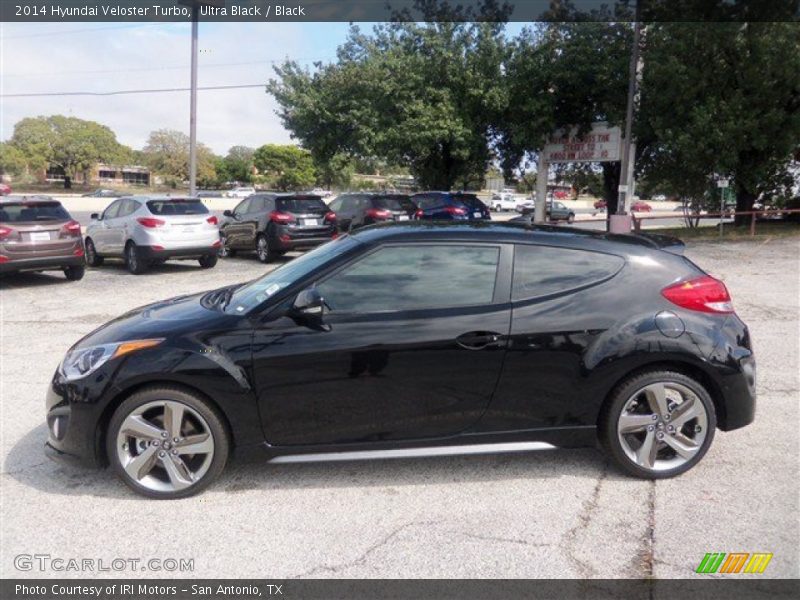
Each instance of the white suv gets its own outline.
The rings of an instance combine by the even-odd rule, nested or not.
[[[226,193],[226,197],[233,198],[245,198],[255,193],[255,187],[236,187]]]
[[[197,198],[147,197],[122,197],[111,203],[101,215],[96,213],[91,215],[91,221],[86,230],[85,249],[87,263],[92,267],[100,266],[105,258],[123,258],[130,272],[134,274],[144,273],[150,265],[161,263],[169,259],[196,259],[204,269],[215,267],[220,242],[217,216],[211,215],[203,203]]]

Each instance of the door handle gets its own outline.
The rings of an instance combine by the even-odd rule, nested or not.
[[[462,334],[456,338],[456,343],[463,348],[470,350],[479,350],[492,347],[496,347],[502,345],[502,335],[496,332],[478,331],[473,331]]]

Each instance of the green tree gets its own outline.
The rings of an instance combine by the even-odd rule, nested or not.
[[[800,147],[800,34],[796,23],[777,22],[773,23],[657,23],[648,27],[641,107],[638,130],[640,135],[653,140],[643,158],[641,168],[652,181],[663,182],[683,196],[699,198],[707,191],[715,173],[732,177],[739,211],[749,211],[758,195],[780,187],[792,176],[787,172],[792,156]],[[748,218],[736,217],[740,224]]]
[[[505,49],[502,22],[395,22],[375,26],[372,35],[365,35],[356,27],[352,28],[345,44],[338,49],[338,62],[309,71],[290,61],[275,70],[279,77],[267,86],[280,105],[278,113],[285,125],[311,152],[318,164],[326,164],[337,154],[374,157],[392,164],[406,165],[423,187],[447,189],[481,181],[492,155],[491,147],[495,137],[494,125],[507,100],[500,83]],[[431,19],[435,3],[420,3],[428,6],[425,15]]]
[[[218,177],[222,182],[227,181],[235,181],[243,183],[251,182],[253,175],[253,158],[255,150],[249,147],[240,145],[231,147],[222,161],[223,172],[218,172]]]
[[[48,165],[60,166],[66,174],[64,186],[71,187],[71,179],[78,173],[85,173],[99,162],[114,162],[120,155],[121,147],[111,129],[96,122],[60,115],[45,117],[26,118],[17,123],[10,143],[21,151],[32,168],[41,168]]]
[[[290,145],[267,144],[260,147],[255,151],[253,159],[260,176],[270,185],[282,191],[307,189],[313,186],[316,180],[316,175],[313,158],[309,150]]]
[[[166,182],[174,187],[189,179],[189,154],[190,144],[189,136],[179,131],[164,129],[150,132],[148,140],[142,154],[146,164],[156,173],[162,176]],[[198,142],[197,147],[197,180],[201,185],[216,182],[215,158],[210,148]]]
[[[27,164],[24,154],[19,149],[7,142],[0,142],[0,175],[19,176],[25,172]]]
[[[330,159],[324,162],[315,161],[315,167],[317,175],[317,182],[322,185],[327,189],[337,188],[342,189],[346,188],[350,185],[355,170],[352,159],[347,155],[342,153],[338,153],[333,155]]]

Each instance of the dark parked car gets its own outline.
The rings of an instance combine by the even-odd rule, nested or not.
[[[455,220],[459,221],[490,220],[491,216],[489,208],[474,194],[458,192],[424,192],[411,195],[411,201],[418,207],[416,218],[424,220]]]
[[[66,209],[57,201],[45,196],[26,197],[18,196],[7,196],[0,200],[0,273],[12,273],[24,271],[43,271],[62,270],[68,280],[75,281],[82,279],[85,271],[85,261],[80,224],[72,218]]]
[[[336,214],[339,227],[341,231],[350,231],[366,225],[394,221],[405,221],[413,219],[418,207],[411,201],[407,195],[393,194],[375,194],[347,193],[339,196],[328,205]]]
[[[98,189],[92,192],[83,194],[82,196],[85,197],[113,198],[123,197],[123,194],[109,189]]]
[[[262,262],[268,262],[292,250],[311,248],[331,240],[338,234],[336,215],[318,195],[256,193],[241,201],[233,211],[224,211],[225,219],[220,227],[222,246],[220,252],[221,256],[232,256],[239,251],[255,251]]]
[[[565,221],[571,224],[575,221],[575,212],[559,201],[548,201],[546,208],[546,216],[548,221]],[[535,212],[535,203],[527,203],[519,207],[519,211],[523,215],[510,220],[517,222],[531,223]]]
[[[734,312],[726,287],[679,254],[681,244],[672,238],[606,234],[581,230],[501,224],[413,223],[366,228],[311,251],[252,282],[165,300],[127,313],[86,336],[69,350],[54,376],[47,396],[48,454],[112,468],[130,488],[144,495],[169,498],[188,496],[206,487],[220,474],[233,447],[275,462],[340,458],[450,453],[532,449],[594,445],[598,439],[620,468],[635,477],[660,478],[682,474],[702,459],[718,428],[726,432],[751,423],[755,408],[755,365],[748,329]]]

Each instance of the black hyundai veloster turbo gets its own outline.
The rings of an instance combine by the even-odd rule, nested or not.
[[[222,471],[232,451],[254,450],[273,462],[472,452],[488,452],[593,445],[598,441],[622,470],[637,477],[658,478],[681,474],[700,462],[718,429],[729,431],[751,423],[755,412],[755,363],[747,328],[735,314],[726,287],[679,254],[671,238],[608,234],[526,224],[446,224],[421,222],[368,228],[328,243],[248,283],[166,300],[131,311],[94,331],[70,349],[55,374],[47,397],[48,454],[112,468],[129,487],[144,495],[163,498],[185,497],[206,488]]]

